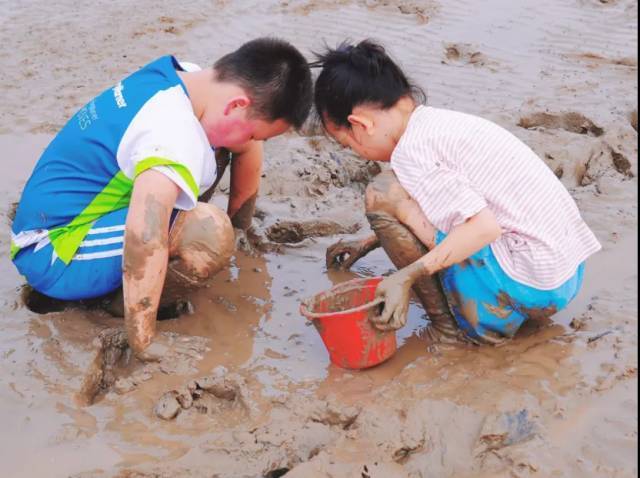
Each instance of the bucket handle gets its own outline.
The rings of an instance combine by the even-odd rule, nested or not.
[[[376,297],[375,299],[369,302],[359,306],[353,308],[338,312],[336,313],[345,314],[359,312],[376,306],[384,302],[384,297]],[[325,317],[328,313],[316,313],[308,311],[307,301],[304,301],[301,305],[301,312],[305,317],[313,319],[317,319]]]

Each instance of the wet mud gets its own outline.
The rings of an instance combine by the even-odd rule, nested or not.
[[[162,395],[154,407],[154,412],[156,416],[164,420],[172,420],[184,411],[191,410],[198,414],[229,414],[234,409],[241,408],[246,415],[247,420],[254,418],[256,407],[250,396],[244,380],[240,375],[227,373],[226,369],[221,366],[215,370],[213,375],[194,379],[179,389],[168,391]]]
[[[593,136],[598,137],[603,135],[604,130],[582,114],[575,112],[571,112],[560,114],[554,114],[543,112],[521,117],[517,125],[526,129],[540,128],[555,129],[561,129],[573,133]]]
[[[129,72],[166,52],[205,65],[250,37],[278,32],[308,53],[318,49],[318,31],[333,45],[353,34],[353,24],[366,25],[428,94],[430,104],[489,117],[527,142],[567,187],[605,249],[587,263],[584,288],[569,308],[546,319],[525,322],[513,340],[496,347],[431,342],[424,306],[413,296],[407,325],[396,333],[398,351],[385,363],[361,372],[333,367],[316,329],[298,313],[301,300],[353,278],[385,275],[397,269],[381,247],[355,263],[350,271],[325,270],[325,250],[338,239],[370,234],[363,197],[366,185],[380,172],[381,166],[359,161],[310,126],[302,136],[288,135],[266,142],[264,174],[248,238],[265,247],[233,254],[229,264],[186,298],[194,307],[176,320],[158,322],[158,331],[174,349],[170,358],[153,364],[135,361],[118,335],[93,344],[107,330],[122,328],[122,321],[98,309],[76,306],[37,315],[20,300],[22,280],[9,261],[9,231],[0,229],[1,262],[0,399],[2,475],[14,477],[53,476],[86,478],[139,477],[411,477],[564,476],[568,477],[637,476],[637,112],[637,52],[637,2],[626,1],[532,2],[379,2],[338,0],[299,2],[186,2],[177,16],[173,4],[141,2],[139,8],[152,16],[122,16],[122,5],[115,1],[96,8],[74,4],[74,11],[40,1],[12,3],[0,28],[5,47],[2,85],[7,92],[0,114],[0,142],[5,168],[0,184],[3,223],[11,222],[9,205],[16,202],[29,171],[51,137],[81,105]],[[315,235],[297,243],[276,243],[265,234],[277,221],[299,223],[332,221],[346,228],[358,223],[357,234]],[[224,211],[229,190],[227,171],[210,200]],[[80,38],[84,44],[72,56],[64,52]],[[90,407],[77,401],[79,393],[94,400]],[[447,58],[447,44],[458,51]],[[120,19],[115,36],[112,18]]]
[[[333,236],[345,234],[352,234],[357,232],[360,228],[360,224],[355,224],[348,226],[342,225],[334,221],[320,220],[314,220],[305,222],[289,221],[280,221],[268,228],[266,232],[268,239],[276,243],[298,243],[303,241],[308,238]]]
[[[145,363],[135,358],[130,347],[126,331],[122,328],[110,328],[100,332],[92,345],[94,356],[83,375],[82,383],[76,397],[79,404],[85,406],[92,405],[103,396],[112,390],[119,394],[130,392],[141,383],[152,379],[155,373],[170,373],[178,371],[184,373],[189,371],[206,350],[206,340],[197,337],[181,336],[165,333],[161,334],[174,346],[170,348],[167,354],[157,361],[150,363]]]
[[[476,49],[470,44],[459,44],[451,43],[445,45],[445,63],[460,63],[478,66],[485,66],[491,62],[486,55]]]

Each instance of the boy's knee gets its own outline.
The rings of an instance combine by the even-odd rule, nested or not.
[[[229,217],[221,210],[213,205],[205,203],[199,203],[193,210],[183,213],[180,222],[176,224],[177,231],[175,241],[172,245],[172,269],[179,268],[181,273],[188,276],[192,281],[200,283],[206,281],[227,265],[234,249],[234,232]]]

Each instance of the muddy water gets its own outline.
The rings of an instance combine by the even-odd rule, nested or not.
[[[381,251],[374,252],[349,272],[327,272],[320,258],[331,239],[324,238],[309,247],[287,249],[285,254],[248,255],[240,254],[233,258],[231,267],[217,276],[211,285],[191,296],[196,313],[158,324],[159,331],[206,338],[208,349],[194,369],[187,373],[155,374],[152,379],[138,384],[125,394],[109,393],[91,407],[83,407],[75,399],[93,350],[91,343],[101,329],[121,326],[122,322],[100,312],[75,309],[44,315],[31,314],[20,302],[20,278],[4,255],[2,285],[5,315],[1,338],[3,371],[0,400],[7,404],[1,418],[7,432],[2,434],[3,468],[7,476],[43,476],[55,460],[65,461],[65,473],[148,463],[156,460],[183,456],[198,442],[205,440],[213,424],[205,420],[190,420],[169,425],[159,424],[152,412],[156,400],[166,391],[183,384],[191,377],[206,375],[219,365],[253,378],[251,384],[261,403],[298,389],[311,393],[320,388],[335,390],[347,382],[353,391],[369,392],[375,384],[384,384],[417,357],[428,353],[421,332],[425,326],[422,309],[412,304],[408,326],[398,333],[399,352],[391,360],[359,379],[358,374],[333,367],[317,332],[298,312],[300,300],[351,278],[377,275],[390,271],[391,264]],[[29,168],[48,140],[47,136],[30,138],[3,136],[0,147],[12,157],[25,157],[25,171]],[[5,202],[14,201],[25,177],[21,169],[11,170],[2,191]],[[232,415],[223,420],[224,426],[239,426],[245,417]],[[26,458],[35,452],[42,458],[34,462]],[[138,369],[133,365],[125,372],[132,373]],[[82,459],[73,458],[81,448]],[[1,242],[8,243],[6,231]]]
[[[3,156],[0,198],[5,206],[16,200],[32,165],[50,136],[78,107],[126,73],[167,52],[205,65],[253,35],[279,34],[309,52],[322,43],[373,35],[384,42],[414,80],[426,88],[432,105],[480,114],[498,122],[530,144],[567,186],[605,249],[587,264],[585,286],[579,297],[549,323],[529,323],[512,342],[500,348],[439,346],[427,348],[420,307],[413,305],[409,325],[398,334],[402,344],[393,359],[365,373],[333,368],[317,334],[297,313],[298,299],[355,276],[374,276],[392,267],[379,251],[357,264],[353,273],[324,273],[324,249],[333,238],[311,238],[255,258],[240,256],[209,288],[193,295],[196,314],[160,324],[161,331],[198,337],[206,348],[194,365],[182,359],[147,370],[130,365],[137,382],[122,384],[90,407],[79,407],[74,398],[92,356],[92,339],[102,330],[122,323],[103,314],[78,310],[38,317],[19,304],[19,278],[4,252],[0,252],[0,471],[3,476],[184,476],[275,477],[290,469],[290,477],[469,477],[510,476],[629,477],[637,474],[637,2],[585,0],[524,2],[307,0],[295,1],[187,1],[176,11],[175,2],[137,2],[140,15],[130,14],[130,2],[119,0],[101,4],[70,2],[1,2],[0,26],[3,105],[0,109],[0,150]],[[366,234],[361,192],[372,171],[322,137],[287,136],[269,141],[255,224],[262,235],[280,221],[332,221],[337,232],[352,230],[355,221]],[[211,401],[205,414],[188,408],[171,421],[156,419],[152,409],[160,396],[198,376],[209,375],[221,364],[245,381],[239,403]],[[2,251],[8,251],[8,230],[0,229]]]

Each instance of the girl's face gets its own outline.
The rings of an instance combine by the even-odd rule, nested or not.
[[[343,146],[349,148],[364,159],[385,162],[389,161],[397,142],[394,138],[397,127],[394,123],[393,117],[386,112],[377,108],[365,106],[357,106],[348,118],[351,127],[338,126],[327,118],[325,118],[325,127],[330,136]]]

